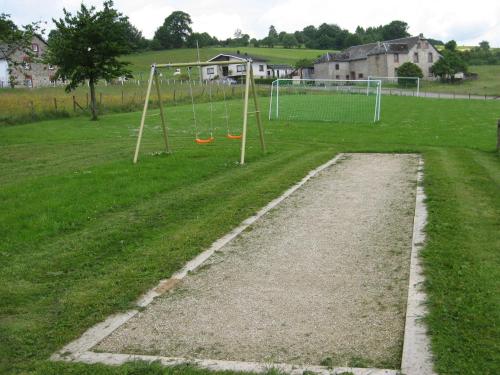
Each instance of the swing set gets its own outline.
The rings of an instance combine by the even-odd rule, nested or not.
[[[191,106],[193,123],[195,132],[195,143],[199,145],[208,144],[214,142],[215,138],[213,132],[213,117],[212,84],[208,89],[210,118],[209,119],[210,128],[208,137],[202,137],[199,127],[199,120],[197,115],[193,92],[193,84],[190,71],[192,67],[212,66],[213,65],[241,65],[243,62],[236,60],[231,60],[227,61],[203,62],[164,64],[152,64],[147,87],[146,96],[139,129],[137,142],[133,160],[134,164],[137,163],[142,139],[148,107],[153,82],[156,87],[156,91],[165,146],[166,153],[171,153],[171,148],[169,144],[169,137],[160,90],[158,75],[158,69],[165,68],[174,68],[187,67],[189,82],[189,92],[191,100]],[[242,130],[240,134],[235,134],[231,133],[229,123],[229,113],[226,98],[226,92],[223,84],[222,91],[223,95],[225,126],[227,130],[226,138],[232,140],[241,140],[240,164],[245,164],[245,157],[247,133],[248,114],[255,114],[262,152],[265,152],[265,148],[264,135],[255,85],[252,66],[252,62],[249,58],[245,63],[246,67],[245,74],[245,89],[243,99],[243,117]],[[250,90],[252,94],[254,106],[254,111],[249,113],[249,100]]]

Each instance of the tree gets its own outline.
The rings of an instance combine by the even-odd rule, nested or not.
[[[297,69],[302,68],[312,67],[314,65],[313,60],[304,58],[299,60],[293,65],[297,68]]]
[[[149,43],[147,39],[143,36],[141,31],[140,31],[127,20],[126,37],[130,44],[132,51],[142,51],[148,49]]]
[[[158,41],[161,46],[165,49],[180,48],[185,46],[187,39],[192,32],[191,26],[192,22],[189,14],[181,11],[174,11],[165,19],[163,25],[159,27],[156,31],[153,39]]]
[[[194,32],[189,35],[189,36],[186,41],[186,43],[187,47],[192,48],[196,48],[196,43],[198,40],[198,45],[200,48],[214,45],[218,42],[216,38],[209,35],[208,33],[204,32],[202,33]]]
[[[490,45],[488,41],[483,41],[479,43],[479,47],[481,50],[488,51],[490,50]]]
[[[11,20],[9,15],[1,13],[0,16],[0,60],[6,61],[8,65],[9,80],[12,87],[16,84],[12,75],[12,69],[22,63],[12,58],[11,52],[14,50],[20,51],[31,60],[36,59],[31,45],[32,39],[35,33],[40,30],[39,23],[37,22],[24,26],[20,28]]]
[[[272,24],[269,29],[268,36],[262,40],[263,44],[268,46],[269,48],[273,48],[279,41],[278,34],[274,26]]]
[[[451,51],[456,51],[457,45],[456,41],[452,40],[451,40],[444,45],[446,50]]]
[[[74,15],[63,8],[64,17],[57,20],[53,19],[56,29],[49,41],[46,62],[58,67],[54,77],[69,80],[66,90],[68,92],[74,89],[83,82],[88,81],[90,92],[92,120],[97,120],[97,110],[95,90],[95,86],[99,79],[109,80],[121,76],[131,76],[130,71],[125,68],[129,63],[117,60],[118,56],[129,53],[131,49],[129,40],[127,40],[128,19],[113,8],[113,1],[104,1],[102,10],[98,11],[93,6],[88,8],[82,3],[79,11]]]
[[[398,84],[403,86],[416,85],[415,80],[404,79],[409,77],[414,78],[423,78],[423,73],[420,67],[412,62],[406,62],[396,69],[396,71],[398,78]]]
[[[295,34],[290,34],[286,33],[282,38],[281,42],[282,42],[284,48],[289,48],[296,47],[298,44],[298,42],[294,35]]]
[[[383,40],[389,40],[407,37],[411,35],[407,31],[409,27],[407,23],[399,20],[395,20],[386,25],[382,27],[382,36]]]
[[[455,78],[455,74],[460,73],[467,73],[467,65],[462,59],[457,51],[445,49],[441,54],[442,56],[431,68],[431,72],[435,75],[439,77],[443,81],[449,80],[454,83]]]
[[[276,30],[275,26],[271,25],[269,28],[268,37],[271,37],[277,39],[279,35],[278,34]]]

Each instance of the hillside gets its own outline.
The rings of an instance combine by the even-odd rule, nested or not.
[[[268,59],[270,63],[279,63],[293,65],[299,60],[304,58],[313,59],[326,52],[322,50],[306,49],[265,48],[247,47],[208,47],[200,49],[200,60],[205,61],[220,53],[235,53],[238,51],[254,56]],[[150,51],[134,54],[124,57],[124,60],[132,62],[131,69],[135,75],[145,74],[152,63],[189,62],[197,60],[197,53],[196,49],[182,48],[184,49],[178,49],[155,51]]]

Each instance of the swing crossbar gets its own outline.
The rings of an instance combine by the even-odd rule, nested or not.
[[[152,67],[161,68],[172,68],[183,67],[206,66],[218,65],[241,64],[245,64],[248,62],[253,62],[251,61],[253,60],[250,59],[246,60],[231,60],[223,61],[203,62],[181,63],[158,64],[152,64]]]

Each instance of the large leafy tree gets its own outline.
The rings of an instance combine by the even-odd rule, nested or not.
[[[386,25],[382,26],[382,36],[383,40],[389,40],[407,37],[411,35],[407,31],[409,27],[407,23],[399,20],[395,20]]]
[[[71,91],[84,82],[88,81],[90,91],[92,120],[97,120],[97,110],[95,88],[97,82],[101,79],[109,80],[121,76],[130,76],[130,72],[126,67],[129,63],[118,60],[118,56],[129,53],[131,49],[130,42],[127,37],[128,19],[113,8],[113,1],[107,1],[103,3],[103,9],[98,11],[93,7],[88,8],[82,3],[79,11],[74,15],[64,9],[64,18],[53,20],[57,28],[51,35],[48,45],[48,53],[46,59],[48,63],[57,66],[56,78],[62,78],[69,81],[66,87],[66,91]]]
[[[442,57],[431,67],[431,72],[442,80],[445,81],[449,81],[453,82],[455,79],[455,74],[460,73],[466,73],[468,69],[467,65],[461,57],[458,51],[446,49],[441,52]]]
[[[413,79],[408,79],[408,77],[415,78],[423,78],[423,72],[419,66],[411,62],[406,62],[396,69],[396,71],[398,78],[398,84],[405,87],[412,86],[416,86],[417,82]]]
[[[174,11],[165,19],[163,25],[156,30],[153,40],[157,40],[158,45],[165,49],[180,48],[185,46],[189,36],[192,32],[191,26],[192,22],[190,15],[181,11]]]

